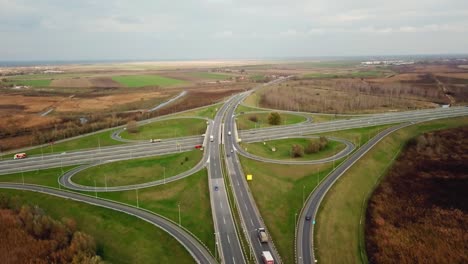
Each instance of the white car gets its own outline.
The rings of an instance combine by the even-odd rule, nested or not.
[[[228,135],[230,136],[231,135],[231,131],[228,131]]]

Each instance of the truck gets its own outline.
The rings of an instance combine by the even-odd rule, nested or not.
[[[27,154],[25,153],[18,153],[14,155],[14,159],[16,160],[17,159],[23,159],[27,157]]]
[[[268,234],[267,236],[266,232],[264,228],[258,228],[258,237],[261,243],[267,243],[268,241]]]
[[[150,139],[150,143],[152,143],[161,142],[161,139]]]
[[[195,145],[195,149],[201,149],[202,147],[202,145]]]
[[[214,139],[213,135],[210,135],[210,141],[213,142],[214,140]]]
[[[274,260],[270,252],[268,251],[262,251],[262,259],[264,264],[274,264]]]

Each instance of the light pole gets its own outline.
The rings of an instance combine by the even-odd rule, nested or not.
[[[137,208],[139,208],[139,200],[138,193],[138,189],[137,187],[136,192],[137,204]]]
[[[105,188],[107,192],[107,174],[105,174]]]
[[[305,199],[305,185],[303,185],[303,189],[302,196],[303,205],[304,207]]]
[[[95,193],[95,198],[97,198],[97,190],[96,183],[96,179],[94,179]]]
[[[166,176],[165,173],[166,175],[165,170],[166,172],[165,167],[163,167],[164,183],[165,185],[166,183],[166,179],[165,181]]]
[[[179,218],[179,228],[181,225],[181,218],[180,207],[180,203],[178,204]]]

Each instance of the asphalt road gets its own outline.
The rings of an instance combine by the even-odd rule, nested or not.
[[[232,104],[227,111],[225,118],[225,125],[223,133],[225,149],[224,155],[226,160],[226,165],[237,206],[237,210],[239,211],[244,231],[247,235],[249,242],[251,248],[249,252],[249,256],[253,257],[257,263],[261,263],[261,251],[270,251],[275,259],[275,263],[282,263],[278,253],[271,240],[267,243],[261,243],[258,238],[257,233],[258,228],[263,228],[267,229],[262,219],[253,197],[251,193],[246,180],[239,160],[235,150],[236,139],[235,118],[234,112],[237,106],[247,94],[247,93],[239,97]],[[231,135],[228,134],[230,130]]]
[[[234,96],[229,99],[219,110],[213,122],[211,131],[206,136],[213,135],[213,142],[208,141],[207,148],[209,149],[208,156],[208,165],[210,197],[212,212],[215,228],[215,232],[216,244],[220,253],[221,259],[223,263],[245,263],[244,256],[240,244],[228,199],[227,188],[224,181],[220,156],[221,133],[222,119],[228,107],[238,96]]]
[[[70,192],[63,191],[46,187],[33,185],[25,185],[0,183],[0,188],[7,189],[11,189],[31,191],[52,195],[81,202],[118,211],[137,217],[158,227],[165,231],[181,243],[198,263],[217,263],[213,257],[201,243],[186,231],[178,226],[177,224],[164,218],[144,210],[118,203],[112,202],[107,200],[97,199],[92,197]]]
[[[324,179],[308,198],[305,205],[300,214],[297,228],[296,239],[296,262],[299,264],[308,264],[315,263],[314,249],[313,238],[314,223],[321,201],[328,191],[340,176],[344,174],[350,167],[382,139],[386,136],[399,129],[406,126],[411,125],[411,123],[405,123],[389,128],[383,131],[366,143]],[[311,217],[310,221],[305,220],[306,215]]]

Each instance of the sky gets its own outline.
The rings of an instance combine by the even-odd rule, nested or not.
[[[462,0],[290,0],[132,0],[0,0],[0,61],[17,60],[162,60],[185,59],[247,59],[334,56],[368,56],[424,54],[468,54],[468,1]]]

